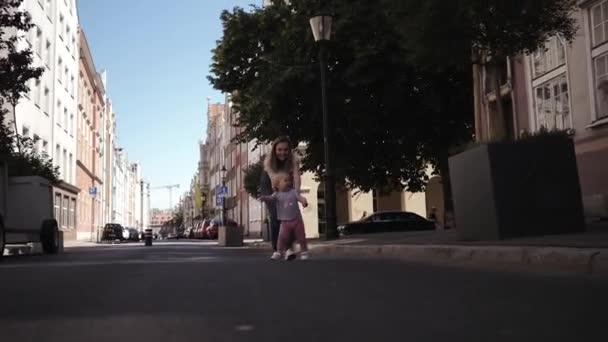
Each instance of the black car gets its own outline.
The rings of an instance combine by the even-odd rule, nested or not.
[[[138,230],[134,228],[129,228],[129,241],[133,241],[137,242],[140,241],[139,234]]]
[[[104,226],[102,237],[102,241],[113,241],[117,240],[124,241],[125,239],[123,232],[124,228],[119,224],[109,223]]]
[[[416,214],[409,212],[404,212],[397,211],[393,212],[381,212],[375,213],[358,221],[353,222],[341,225],[338,228],[339,232],[345,235],[375,233],[386,232],[409,231],[435,230],[435,223],[424,218]]]

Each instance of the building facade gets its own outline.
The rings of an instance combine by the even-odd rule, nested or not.
[[[501,79],[502,102],[508,136],[517,137],[526,132],[535,132],[543,127],[549,130],[567,130],[572,137],[574,142],[585,213],[588,218],[608,217],[608,181],[605,176],[608,172],[608,16],[608,0],[596,1],[579,1],[580,9],[573,14],[579,29],[571,45],[559,36],[552,37],[546,44],[546,50],[536,52],[532,55],[516,56],[505,61]],[[488,118],[497,115],[496,96],[489,86],[487,80],[495,77],[482,68],[476,76],[480,81],[478,95],[480,105],[477,128],[481,140],[488,139],[491,135],[491,124]]]
[[[217,197],[215,193],[217,186],[221,185],[224,176],[228,190],[228,198],[226,202],[226,215],[243,227],[245,235],[251,237],[264,236],[266,213],[264,206],[244,190],[244,170],[247,166],[256,163],[270,151],[270,144],[259,145],[254,141],[247,143],[234,143],[233,140],[243,129],[237,126],[238,114],[232,108],[229,95],[225,105],[217,104],[208,104],[208,119],[207,138],[205,144],[201,145],[201,162],[203,173],[208,169],[209,181],[203,181],[203,187],[208,188],[210,197],[205,209],[212,213],[219,213],[221,207],[215,207]],[[436,195],[441,189],[440,180],[434,177],[426,193],[395,192],[390,194],[377,194],[373,192],[366,193],[341,189],[337,191],[337,210],[338,224],[358,220],[377,211],[406,210],[427,217],[427,208],[437,207],[438,214],[443,212],[443,198]],[[324,230],[325,204],[324,187],[312,172],[303,172],[301,190],[309,204],[307,208],[301,208],[307,236],[312,238],[320,236]],[[299,145],[296,152],[303,156],[306,152],[306,145]],[[225,174],[221,173],[222,167],[226,168]]]
[[[102,171],[103,151],[103,134],[99,131],[104,125],[105,101],[105,90],[101,78],[96,69],[92,55],[83,30],[79,28],[80,55],[78,85],[77,136],[77,166],[76,179],[77,187],[81,190],[78,196],[77,240],[91,240],[96,238],[96,232],[100,230],[102,221],[102,200],[101,193],[103,189]]]
[[[17,43],[32,50],[34,57],[33,66],[44,67],[44,72],[40,78],[29,82],[30,91],[21,100],[14,109],[10,108],[10,113],[6,119],[15,122],[18,133],[37,140],[37,150],[53,159],[53,164],[59,168],[62,183],[54,187],[54,198],[55,216],[66,239],[73,239],[76,235],[77,196],[80,190],[76,185],[76,121],[78,91],[76,81],[78,70],[79,51],[77,38],[78,16],[75,0],[60,1],[54,0],[24,0],[20,9],[27,11],[31,16],[34,27],[24,34],[26,38]]]

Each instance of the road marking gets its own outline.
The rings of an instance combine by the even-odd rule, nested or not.
[[[206,263],[219,261],[222,258],[216,257],[205,256],[201,257],[158,259],[152,258],[148,259],[126,260],[110,260],[104,261],[100,260],[86,261],[79,261],[49,262],[38,262],[0,265],[0,269],[21,268],[57,267],[95,266],[102,265],[121,265],[144,264],[161,264],[184,263]]]
[[[253,331],[256,328],[252,325],[237,325],[235,328],[236,331],[245,332]]]

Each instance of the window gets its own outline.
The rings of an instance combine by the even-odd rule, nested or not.
[[[594,76],[597,93],[596,99],[597,105],[597,119],[608,117],[608,53],[603,55],[599,56],[594,59]]]
[[[57,109],[55,115],[56,121],[59,126],[61,126],[61,101],[59,100],[57,104]]]
[[[68,181],[67,176],[68,172],[68,168],[67,161],[68,163],[67,156],[67,151],[65,148],[63,151],[63,157],[62,161],[63,163],[62,176],[64,180]]]
[[[57,193],[55,195],[54,205],[55,213],[55,218],[57,221],[59,226],[61,226],[61,198],[62,200],[61,194]]]
[[[48,18],[52,21],[52,0],[46,0],[45,12]]]
[[[50,91],[48,87],[45,87],[44,92],[44,100],[43,102],[44,106],[43,111],[44,109],[45,114],[49,115],[50,109],[50,103],[51,99],[50,95]]]
[[[40,144],[41,146],[41,141],[40,137],[36,134],[33,135],[33,140],[35,145],[34,145],[36,152],[40,153],[41,151]]]
[[[70,46],[71,40],[71,29],[69,25],[67,26],[66,27],[66,43],[68,50],[70,49],[71,45]]]
[[[68,212],[69,202],[70,200],[68,196],[63,196],[62,216],[61,224],[62,228],[67,229],[69,224]]]
[[[71,152],[69,155],[68,178],[68,182],[72,183],[73,179],[72,170],[73,159],[73,155]]]
[[[69,133],[72,135],[74,135],[74,114],[72,114],[74,113],[70,114],[70,118]]]
[[[70,93],[73,98],[75,97],[75,79],[73,75],[71,75],[70,86]]]
[[[75,228],[76,216],[76,210],[75,212],[76,204],[76,199],[74,198],[71,199],[70,212],[70,228],[74,229]]]
[[[61,168],[61,149],[60,145],[56,145],[55,154],[53,159],[55,163],[55,166],[57,166]],[[61,174],[61,169],[59,171]]]
[[[59,57],[58,60],[58,69],[60,73],[58,77],[58,80],[61,84],[63,80],[62,76],[61,71],[63,68],[63,61],[61,57]]]
[[[69,71],[67,66],[65,66],[64,71],[64,87],[67,92],[68,90],[69,84],[68,86],[69,78]]]
[[[41,94],[42,96],[41,82],[38,78],[34,81],[33,90],[32,88],[33,99],[36,106],[40,107],[41,105]]]
[[[63,117],[64,129],[67,131],[69,128],[68,115],[68,111],[66,107],[64,107],[63,110]]]
[[[43,42],[42,31],[39,27],[36,27],[36,35],[34,43],[34,49],[36,53],[40,56],[42,55],[42,50],[43,52],[42,46]]]
[[[497,62],[500,67],[499,69],[499,73],[496,72],[495,68],[491,67],[484,67],[485,81],[484,86],[486,95],[494,94],[496,86],[496,79],[498,76],[498,81],[501,86],[507,83],[509,75],[509,70],[508,63],[507,59],[503,57]]]
[[[60,14],[59,21],[59,36],[61,40],[63,40],[64,30],[64,25],[65,19],[63,14]]]
[[[536,111],[537,123],[538,127],[544,127],[550,130],[555,129],[568,129],[572,128],[570,113],[569,93],[567,79],[565,75],[561,75],[534,88]]]
[[[51,54],[51,43],[48,39],[46,42],[44,57],[44,60],[47,66],[51,65],[50,64]]]
[[[563,65],[566,63],[565,46],[559,37],[552,37],[545,46],[546,50],[535,52],[532,57],[533,61],[533,77],[539,77]]]
[[[608,1],[602,1],[602,2],[591,8],[592,39],[594,46],[600,45],[608,40]]]
[[[42,146],[41,153],[44,155],[42,156],[48,157],[48,141],[44,140],[42,140]]]

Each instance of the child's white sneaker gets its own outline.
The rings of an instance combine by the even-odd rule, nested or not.
[[[300,260],[309,260],[310,258],[310,254],[307,252],[301,252],[300,255]]]
[[[290,250],[288,250],[285,255],[285,260],[290,261],[291,261],[295,259],[297,255],[294,251]]]
[[[269,258],[272,260],[279,260],[281,257],[281,253],[277,252],[273,252],[272,256]]]

